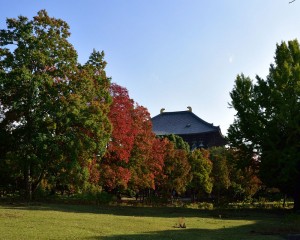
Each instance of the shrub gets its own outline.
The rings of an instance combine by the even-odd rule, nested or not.
[[[186,208],[197,209],[208,210],[212,210],[214,209],[214,205],[212,203],[204,202],[196,202],[194,203],[190,203],[185,205]]]

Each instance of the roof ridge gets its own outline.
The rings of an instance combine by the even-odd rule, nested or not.
[[[158,117],[162,115],[170,114],[174,114],[183,113],[194,115],[193,116],[205,124],[210,126],[214,128],[219,128],[219,126],[214,126],[214,124],[212,123],[210,123],[204,120],[191,111],[187,110],[183,110],[185,111],[180,111],[164,112],[166,111],[159,113],[161,114],[155,115],[157,116],[152,117],[152,119]]]

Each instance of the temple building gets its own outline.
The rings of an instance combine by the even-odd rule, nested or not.
[[[160,114],[152,118],[153,131],[156,135],[160,136],[174,134],[179,136],[190,145],[191,149],[200,148],[208,148],[216,146],[223,146],[227,143],[223,135],[222,135],[220,127],[206,122],[193,113],[190,106],[187,111],[168,112],[164,112],[165,109],[161,109]]]

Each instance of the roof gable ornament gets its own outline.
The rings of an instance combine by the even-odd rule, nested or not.
[[[189,106],[187,107],[189,112],[192,112],[192,107]]]
[[[161,114],[164,112],[165,108],[161,108],[160,113]]]

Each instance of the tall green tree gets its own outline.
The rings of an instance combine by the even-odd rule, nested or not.
[[[206,195],[211,193],[213,186],[213,177],[212,179],[211,174],[213,167],[213,165],[210,159],[209,152],[208,150],[202,149],[196,149],[190,153],[189,156],[189,162],[191,166],[191,171],[192,179],[190,183],[189,184],[189,188],[191,191],[192,196],[192,200],[196,200],[197,197],[202,197]]]
[[[46,11],[42,10],[31,20],[21,15],[16,19],[7,19],[7,29],[0,30],[0,140],[6,146],[1,154],[1,161],[10,162],[23,177],[23,187],[29,200],[42,179],[55,172],[66,171],[82,166],[84,161],[102,154],[109,139],[111,130],[110,124],[107,116],[111,99],[109,93],[110,80],[106,77],[105,68],[104,54],[94,51],[85,65],[80,65],[77,61],[77,54],[74,48],[68,41],[70,34],[68,24],[62,20],[49,17]],[[9,143],[10,147],[5,142]]]
[[[232,99],[231,106],[237,111],[235,121],[229,128],[228,135],[231,145],[237,149],[241,149],[248,154],[252,152],[252,156],[251,161],[259,164],[259,171],[261,180],[266,184],[273,187],[278,187],[284,193],[291,194],[294,198],[294,208],[299,211],[300,207],[300,141],[300,48],[297,39],[287,43],[283,42],[277,45],[275,56],[275,63],[270,65],[268,76],[264,79],[257,76],[255,84],[250,78],[240,75],[236,79],[234,87],[230,94]]]
[[[210,149],[210,158],[212,162],[213,166],[212,172],[213,180],[213,191],[217,198],[218,203],[220,202],[221,194],[222,192],[227,190],[229,188],[230,184],[230,171],[228,165],[226,150],[225,148],[221,147],[215,147]]]

